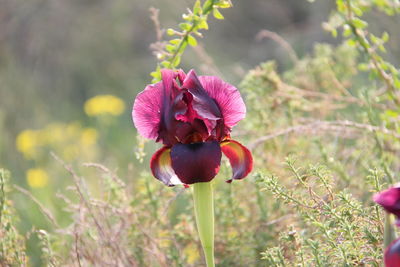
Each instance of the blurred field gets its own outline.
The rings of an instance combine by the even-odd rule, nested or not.
[[[2,180],[8,177],[6,202],[1,205],[6,211],[2,226],[6,225],[10,244],[24,238],[14,250],[22,252],[25,245],[30,266],[171,266],[203,266],[193,218],[190,192],[181,188],[166,188],[149,175],[149,159],[158,146],[137,137],[130,115],[134,98],[151,80],[149,73],[155,69],[157,61],[149,47],[157,38],[149,10],[152,6],[160,9],[161,28],[176,27],[187,7],[193,7],[193,1],[137,1],[115,0],[53,1],[41,0],[19,1],[0,1],[0,167],[9,170],[11,174],[2,173]],[[247,119],[234,129],[233,135],[253,149],[256,165],[252,176],[229,186],[222,181],[231,174],[228,165],[224,166],[216,179],[216,258],[219,266],[283,266],[291,262],[300,265],[300,250],[304,266],[319,266],[341,260],[341,266],[377,266],[381,265],[382,215],[370,202],[371,193],[398,181],[400,137],[399,105],[394,100],[400,87],[396,82],[392,93],[381,76],[368,73],[371,60],[358,43],[350,44],[348,36],[332,37],[326,20],[338,13],[335,3],[328,1],[275,0],[233,1],[233,7],[222,11],[226,20],[209,19],[210,30],[204,31],[198,47],[186,49],[180,68],[194,68],[201,74],[217,74],[240,89],[248,108]],[[365,1],[371,5],[364,16],[369,23],[366,32],[380,36],[386,30],[390,38],[385,47],[384,59],[396,66],[400,61],[398,6],[394,5],[392,15],[382,8],[396,1]],[[317,265],[314,255],[325,254]],[[316,214],[306,207],[315,206]],[[378,43],[372,50],[380,51]],[[347,256],[334,250],[348,252]]]

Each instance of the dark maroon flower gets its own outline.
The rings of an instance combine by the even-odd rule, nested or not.
[[[396,225],[399,226],[400,224],[400,219],[399,221],[400,215],[400,186],[395,186],[397,187],[393,187],[381,192],[374,195],[373,200],[384,208],[386,211],[395,215],[397,219],[396,220]]]
[[[385,251],[384,258],[385,267],[399,267],[400,265],[400,239],[396,239],[398,240],[395,240],[387,247]]]
[[[245,117],[246,108],[238,90],[233,86],[214,76],[199,76],[192,70],[186,74],[181,70],[176,71],[165,69],[162,72],[162,81],[148,86],[136,97],[133,107],[132,116],[135,125],[141,136],[161,142],[165,145],[153,155],[150,165],[154,176],[168,186],[179,184],[190,184],[210,181],[215,177],[219,170],[222,152],[229,158],[233,171],[233,175],[229,182],[233,179],[242,179],[252,170],[252,155],[248,149],[236,141],[230,139],[230,134],[232,127]]]

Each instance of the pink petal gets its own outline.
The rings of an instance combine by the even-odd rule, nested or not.
[[[165,185],[169,186],[173,186],[178,184],[182,184],[182,183],[177,176],[172,168],[171,162],[170,149],[166,147],[163,147],[157,151],[152,157],[151,161],[150,162],[150,166],[154,177],[159,180],[163,182]]]
[[[230,84],[223,81],[217,77],[213,76],[200,76],[199,79],[203,87],[209,96],[216,101],[223,116],[224,122],[227,127],[232,127],[245,117],[246,112],[246,108],[242,98],[237,88]]]
[[[151,139],[157,139],[160,125],[162,104],[163,87],[162,81],[157,83],[152,85],[148,85],[144,90],[138,94],[134,102],[132,113],[133,122],[138,131],[143,137]]]
[[[204,89],[197,76],[194,70],[190,70],[187,75],[183,83],[182,88],[186,88],[193,96],[193,108],[201,118],[211,120],[217,120],[223,118],[219,108],[215,102],[207,93]]]
[[[385,267],[396,267],[400,266],[400,239],[398,239],[394,241],[385,249],[384,259]]]
[[[231,179],[226,181],[231,183],[232,179],[242,179],[248,175],[251,171],[253,166],[253,160],[251,152],[245,147],[238,142],[233,140],[228,140],[230,141],[225,141],[221,143],[221,147],[222,151],[228,158],[230,162],[232,169],[232,174],[233,174]]]
[[[209,182],[215,177],[219,170],[222,153],[219,143],[215,141],[211,142],[203,142],[188,144],[183,144],[179,143],[174,145],[171,150],[172,166],[175,172],[181,181],[186,184],[192,184],[200,182]]]
[[[386,211],[395,215],[400,218],[400,188],[398,187],[393,187],[378,193],[374,195],[373,200],[378,204],[382,206]]]

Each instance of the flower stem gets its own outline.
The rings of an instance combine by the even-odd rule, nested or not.
[[[397,238],[395,230],[393,226],[393,218],[391,214],[387,213],[385,213],[385,217],[384,234],[384,248],[386,248]]]
[[[193,184],[193,194],[195,214],[198,231],[208,267],[215,267],[214,260],[214,216],[213,193],[212,182],[205,182],[203,183],[197,183]]]

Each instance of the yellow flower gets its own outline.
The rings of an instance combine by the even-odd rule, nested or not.
[[[116,116],[122,114],[125,108],[125,105],[123,101],[119,98],[112,95],[99,95],[92,98],[91,98],[85,102],[84,107],[85,113],[90,116],[96,116],[104,114],[108,114]]]
[[[190,266],[191,265],[197,261],[200,257],[197,246],[193,243],[191,243],[185,247],[183,251],[183,253],[186,257],[187,262]]]
[[[28,169],[26,173],[26,177],[28,185],[33,188],[40,188],[46,186],[48,183],[49,178],[47,173],[42,169],[38,168],[34,168],[32,169]]]
[[[36,148],[39,144],[39,134],[37,131],[31,130],[24,130],[17,136],[16,141],[16,146],[17,148],[25,157],[30,159],[35,157],[36,153]]]
[[[92,128],[86,128],[82,131],[81,135],[80,140],[82,144],[84,147],[88,147],[96,143],[98,136],[98,134],[96,130]]]
[[[168,231],[164,231],[160,230],[158,234],[159,240],[159,244],[161,248],[167,248],[171,245],[171,241],[172,240],[168,239],[168,236],[170,235]]]

